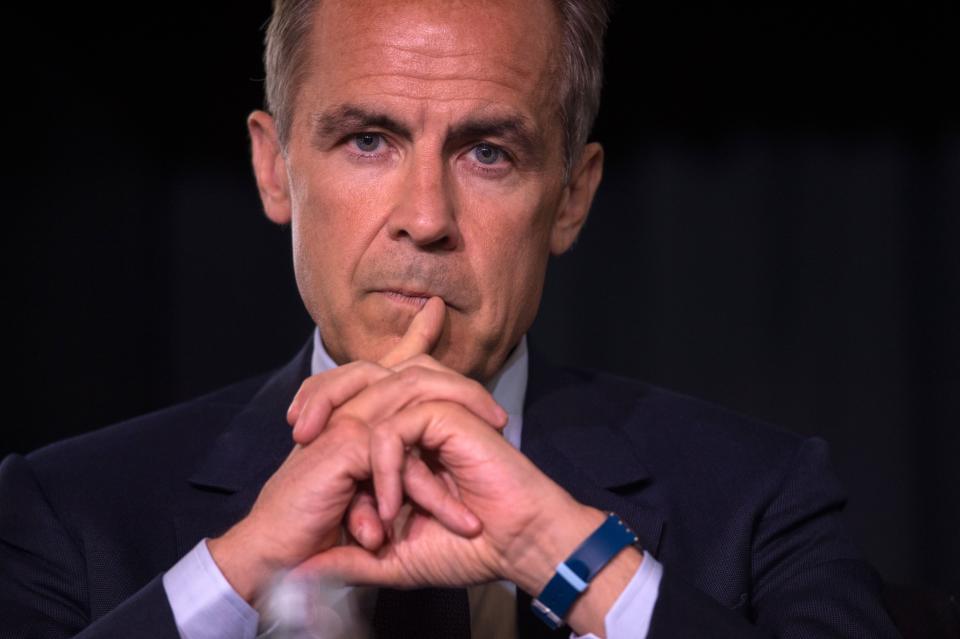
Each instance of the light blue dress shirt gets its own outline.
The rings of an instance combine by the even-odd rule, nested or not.
[[[163,576],[163,584],[182,639],[253,639],[258,636],[259,613],[242,599],[230,586],[209,553],[206,540],[202,540]],[[605,617],[606,639],[643,639],[647,635],[662,576],[662,566],[644,550],[644,558],[639,569]],[[515,615],[515,585],[505,580],[468,588],[470,606],[472,639],[509,639],[516,636]],[[503,436],[516,448],[521,448],[522,414],[528,375],[528,356],[525,336],[497,374],[486,386],[510,417]],[[375,589],[344,587],[341,596],[352,599],[351,606],[353,610],[370,611],[375,597]],[[323,346],[319,333],[315,330],[311,374],[317,374],[337,367]],[[363,623],[355,623],[355,632],[348,632],[347,636],[364,638],[367,632]],[[596,639],[595,635],[572,635],[573,638]]]

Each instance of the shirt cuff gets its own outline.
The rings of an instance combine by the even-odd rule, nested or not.
[[[644,551],[643,561],[635,574],[608,612],[604,620],[604,625],[607,639],[646,639],[658,595],[663,572],[662,565],[651,556],[648,552]],[[571,639],[598,639],[595,634],[577,635],[571,632]]]
[[[227,581],[210,554],[204,538],[193,549],[163,575],[163,583],[181,639],[221,639],[227,637],[241,639],[255,639],[259,617],[258,613],[237,594]]]

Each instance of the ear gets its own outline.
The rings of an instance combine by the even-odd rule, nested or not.
[[[281,151],[274,120],[271,115],[263,111],[257,110],[248,115],[247,124],[251,142],[251,149],[253,169],[266,216],[272,221],[278,224],[288,224],[291,219],[291,208],[288,178],[285,159]]]
[[[583,149],[580,159],[572,172],[570,180],[565,189],[563,200],[552,229],[550,246],[552,254],[559,255],[567,251],[576,239],[587,218],[594,195],[601,181],[603,168],[603,149],[599,143],[589,143]]]

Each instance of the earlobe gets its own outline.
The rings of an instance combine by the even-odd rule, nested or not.
[[[586,220],[595,194],[602,178],[604,153],[601,144],[593,142],[586,145],[566,187],[562,204],[553,225],[551,236],[551,252],[555,255],[559,255],[567,251],[576,239]]]
[[[291,219],[291,210],[289,190],[285,159],[281,151],[274,120],[271,115],[263,111],[257,110],[248,115],[247,124],[251,142],[251,150],[253,169],[266,216],[272,221],[278,224],[288,224]]]

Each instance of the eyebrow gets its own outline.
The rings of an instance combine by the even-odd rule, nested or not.
[[[533,162],[543,159],[545,145],[540,143],[541,137],[526,117],[511,114],[500,116],[472,116],[456,124],[448,131],[445,146],[456,146],[473,140],[500,139],[518,155],[521,161]],[[383,112],[371,110],[357,105],[343,104],[313,115],[315,140],[322,146],[325,141],[338,140],[350,134],[374,128],[389,131],[408,141],[413,141],[412,129],[404,123]]]
[[[353,105],[341,105],[313,116],[316,136],[320,139],[326,139],[331,138],[338,139],[350,133],[359,132],[365,129],[380,128],[396,133],[408,141],[413,138],[410,128],[386,114],[372,111]]]
[[[540,138],[525,118],[517,116],[471,118],[454,126],[448,134],[448,143],[455,145],[472,140],[487,139],[502,139],[523,159],[530,160],[539,158],[543,155],[544,145],[538,143]]]

